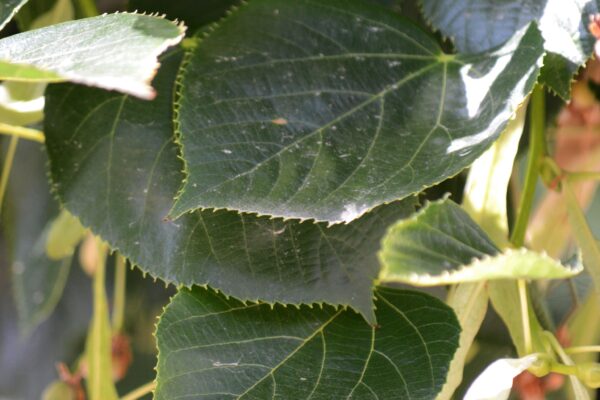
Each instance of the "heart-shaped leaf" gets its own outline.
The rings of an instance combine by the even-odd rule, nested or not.
[[[332,0],[325,2],[306,0],[254,0],[242,6],[203,40],[192,53],[183,76],[178,115],[187,179],[171,214],[174,218],[187,211],[200,208],[230,209],[287,218],[312,219],[334,223],[351,221],[377,205],[408,196],[455,174],[471,163],[496,139],[518,106],[530,91],[538,73],[543,52],[542,39],[534,25],[518,33],[498,52],[469,57],[445,55],[432,38],[394,13],[358,0]]]
[[[71,85],[51,86],[47,92],[46,139],[55,189],[67,208],[109,243],[145,271],[166,281],[184,285],[207,284],[239,299],[298,304],[320,302],[349,305],[362,313],[373,323],[372,297],[373,283],[378,271],[377,248],[388,224],[414,212],[414,200],[409,199],[380,207],[351,224],[334,226],[245,215],[227,211],[198,211],[174,221],[164,221],[183,177],[181,164],[173,138],[172,107],[173,86],[181,55],[172,53],[162,61],[163,65],[154,84],[159,94],[153,102],[136,100],[120,94]]]
[[[545,42],[544,47],[549,53],[545,59],[541,77],[541,81],[547,84],[564,99],[570,98],[570,84],[574,73],[591,56],[595,40],[588,28],[590,16],[598,13],[598,0],[509,0],[505,1],[485,0],[422,0],[423,10],[427,19],[446,36],[451,37],[459,52],[475,54],[488,51],[501,45],[511,38],[513,34],[533,21],[537,20]]]
[[[3,0],[0,4],[0,30],[2,30],[5,26],[14,16],[18,11],[28,0]]]
[[[501,253],[485,233],[468,215],[461,207],[448,199],[430,203],[421,211],[412,218],[400,221],[390,228],[383,241],[379,256],[382,263],[382,268],[379,278],[381,282],[401,282],[425,286],[498,279],[550,279],[571,277],[582,271],[581,265],[572,268],[566,267],[546,255],[524,249],[510,250]]]
[[[457,347],[460,328],[452,310],[437,299],[423,293],[383,289],[376,291],[378,327],[369,326],[355,313],[328,307],[311,309],[304,307],[299,309],[277,306],[273,309],[265,304],[247,305],[199,288],[192,291],[182,290],[172,301],[161,318],[156,333],[159,351],[155,399],[194,398],[244,399],[433,399],[444,383],[448,366]]]
[[[53,82],[70,81],[112,90],[116,90],[146,99],[154,98],[154,91],[149,83],[158,68],[157,57],[169,47],[178,43],[183,37],[185,29],[167,20],[153,16],[123,13],[102,16],[59,24],[36,30],[26,32],[0,40],[0,80],[47,81]]]

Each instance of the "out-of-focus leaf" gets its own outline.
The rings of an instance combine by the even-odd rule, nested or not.
[[[573,234],[580,249],[582,254],[584,267],[591,277],[594,283],[597,294],[600,289],[600,246],[590,229],[585,217],[584,213],[580,206],[568,180],[562,181],[562,192],[565,200],[569,222],[572,228]]]
[[[73,255],[75,248],[84,237],[86,230],[81,224],[78,219],[65,210],[62,210],[60,214],[52,221],[48,234],[46,244],[46,253],[49,258],[53,260],[60,260]]]
[[[54,262],[46,256],[46,240],[49,228],[48,221],[58,214],[58,208],[50,193],[45,170],[47,160],[42,146],[37,143],[22,141],[18,147],[11,175],[7,201],[2,214],[2,227],[8,239],[8,260],[12,266],[12,291],[18,312],[20,327],[23,333],[28,334],[50,315],[61,297],[70,268],[71,262],[70,258]]]
[[[67,383],[60,381],[56,381],[51,383],[42,394],[42,400],[77,400],[76,394],[72,388]]]

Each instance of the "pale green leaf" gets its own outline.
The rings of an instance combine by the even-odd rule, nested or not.
[[[350,224],[329,227],[323,223],[288,221],[222,211],[203,210],[186,215],[176,221],[164,221],[183,176],[177,148],[173,140],[172,103],[173,85],[181,53],[172,53],[160,61],[164,64],[154,82],[160,96],[151,102],[136,100],[120,94],[69,85],[52,86],[48,89],[45,128],[47,147],[51,161],[51,173],[56,192],[68,210],[136,265],[152,275],[179,285],[208,285],[240,299],[297,304],[326,302],[332,304],[350,305],[374,322],[372,303],[373,282],[378,273],[377,248],[388,224],[412,214],[415,203],[413,198],[383,206]]]
[[[425,286],[498,279],[550,279],[570,277],[580,272],[579,267],[569,268],[545,255],[524,249],[514,250],[508,249],[501,254],[491,240],[471,218],[457,205],[448,199],[430,203],[413,217],[398,222],[389,229],[383,241],[379,256],[382,266],[379,277],[380,282],[402,282],[414,285]]]
[[[541,36],[535,26],[520,31],[502,48],[495,52],[466,57],[444,54],[434,39],[393,12],[358,0],[332,0],[325,2],[310,0],[254,0],[242,6],[216,28],[192,51],[181,81],[181,99],[178,103],[178,119],[187,178],[170,215],[174,217],[197,208],[229,209],[287,218],[312,219],[334,223],[352,221],[377,205],[408,196],[455,174],[474,161],[502,132],[514,112],[530,91],[539,71],[543,52]]]
[[[287,308],[262,304],[247,305],[197,287],[194,291],[183,290],[174,298],[161,317],[156,334],[159,351],[155,399],[195,398],[200,399],[321,399],[325,400],[358,399],[433,399],[444,383],[448,365],[458,344],[459,326],[451,309],[438,300],[423,293],[382,289],[376,292],[378,327],[369,325],[352,311],[337,310],[329,306],[321,308]]]
[[[473,342],[480,328],[486,314],[488,307],[488,297],[484,282],[477,283],[464,283],[452,287],[446,302],[454,311],[460,324],[461,330],[459,342],[459,347],[455,353],[449,368],[448,376],[442,390],[435,399],[437,400],[447,400],[451,399],[456,389],[462,381],[465,364]]]
[[[493,241],[501,248],[505,248],[508,243],[508,227],[507,206],[506,202],[508,187],[511,177],[514,163],[518,150],[525,123],[526,105],[522,105],[497,142],[472,164],[465,187],[462,207]]]
[[[68,22],[11,36],[0,40],[0,80],[47,81],[51,82],[70,81],[112,90],[116,90],[146,99],[153,98],[155,94],[150,84],[158,66],[157,57],[169,47],[178,43],[184,35],[184,28],[170,21],[153,16],[123,13],[102,16],[81,20]]]

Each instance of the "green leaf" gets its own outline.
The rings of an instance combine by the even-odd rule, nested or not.
[[[14,16],[25,3],[27,3],[27,0],[3,0],[0,4],[0,30],[2,30],[6,25]]]
[[[312,219],[334,223],[352,221],[377,205],[408,196],[455,174],[471,163],[497,138],[520,103],[533,87],[543,52],[542,39],[534,26],[518,33],[511,42],[497,52],[469,57],[445,55],[432,38],[393,12],[356,0],[331,0],[325,3],[316,1],[254,0],[242,6],[210,33],[192,52],[182,78],[178,117],[187,176],[184,186],[170,215],[176,217],[187,211],[199,208],[229,209],[287,218]]]
[[[177,148],[173,140],[172,105],[173,85],[181,54],[172,53],[161,60],[163,65],[154,83],[159,95],[153,102],[139,101],[120,94],[69,85],[56,85],[48,88],[45,127],[47,147],[51,162],[51,174],[56,191],[68,210],[130,260],[152,275],[179,285],[208,285],[240,299],[297,304],[321,302],[349,305],[374,322],[372,303],[373,282],[378,270],[376,251],[389,223],[408,216],[414,211],[415,200],[409,199],[383,206],[351,224],[334,226],[245,215],[227,211],[198,211],[174,221],[164,221],[183,176]]]
[[[86,381],[89,400],[117,400],[118,396],[113,381],[112,358],[112,336],[105,285],[105,263],[107,251],[106,245],[96,238],[98,249],[99,259],[94,272],[93,295],[94,300],[93,312],[85,347],[85,360],[87,364],[87,372]]]
[[[156,335],[159,350],[155,399],[194,398],[247,399],[279,398],[284,399],[433,399],[444,383],[448,365],[457,346],[460,329],[451,309],[438,300],[422,293],[384,289],[376,291],[378,327],[369,326],[356,314],[327,306],[323,308],[285,308],[277,305],[274,309],[264,304],[248,305],[199,288],[192,291],[182,290],[172,301],[159,321]]]
[[[42,147],[38,143],[23,141],[18,146],[5,205],[2,215],[1,227],[7,240],[7,259],[11,264],[11,277],[12,293],[19,320],[19,328],[24,335],[30,334],[38,325],[49,317],[62,296],[71,265],[71,258],[55,261],[46,256],[46,240],[49,228],[49,222],[58,212],[58,208],[49,191],[45,167],[47,160]]]
[[[122,92],[146,99],[152,99],[155,94],[149,82],[154,75],[158,65],[156,58],[170,46],[177,44],[183,37],[185,28],[167,20],[147,15],[129,14],[111,14],[77,21],[73,21],[19,34],[0,40],[0,80],[48,81],[52,82],[70,81]]]
[[[231,9],[233,5],[241,3],[241,0],[204,0],[200,2],[196,0],[180,0],[176,1],[168,0],[130,0],[128,9],[132,11],[156,13],[165,14],[167,18],[174,20],[179,20],[184,21],[189,30],[193,32],[209,23],[216,21],[225,16],[227,10]]]
[[[37,29],[72,20],[75,18],[75,11],[71,0],[56,0],[56,1],[52,8],[35,19],[30,25],[29,30]]]
[[[566,100],[570,97],[570,83],[574,73],[591,56],[595,40],[588,30],[589,16],[598,12],[598,2],[594,0],[508,0],[504,1],[486,0],[479,1],[461,0],[421,0],[425,17],[446,36],[451,37],[459,52],[475,54],[488,51],[503,44],[516,32],[533,21],[538,21],[545,42],[544,46],[548,54],[545,59],[541,77],[541,81],[547,84],[558,94]]]
[[[501,254],[494,244],[478,225],[460,207],[450,200],[443,200],[431,203],[410,219],[401,220],[391,227],[383,240],[379,255],[382,265],[379,278],[381,282],[403,282],[415,285],[424,286],[498,279],[542,279],[565,278],[575,275],[581,271],[579,267],[568,268],[544,254],[537,253],[525,249],[513,250],[509,249]]]

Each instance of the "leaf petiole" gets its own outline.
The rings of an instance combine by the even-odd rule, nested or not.
[[[136,400],[141,398],[147,394],[151,393],[155,390],[156,386],[156,382],[155,381],[151,381],[135,389],[124,396],[119,400]]]
[[[7,135],[14,137],[17,137],[41,143],[44,143],[45,139],[43,132],[33,129],[1,123],[0,124],[0,134]]]
[[[121,331],[123,327],[126,292],[126,259],[120,255],[117,255],[115,265],[115,279],[113,295],[113,305],[112,324],[113,332],[117,333]]]
[[[536,187],[536,183],[540,173],[540,167],[543,157],[546,153],[545,134],[545,94],[542,86],[538,85],[534,88],[531,99],[530,140],[530,146],[529,150],[525,181],[518,212],[517,217],[511,237],[511,243],[516,247],[520,247],[524,244],[526,231],[533,204]]]
[[[5,196],[9,178],[13,163],[19,138],[17,136],[13,136],[10,141],[5,158],[0,179],[0,215],[2,210],[3,205],[3,201]]]

